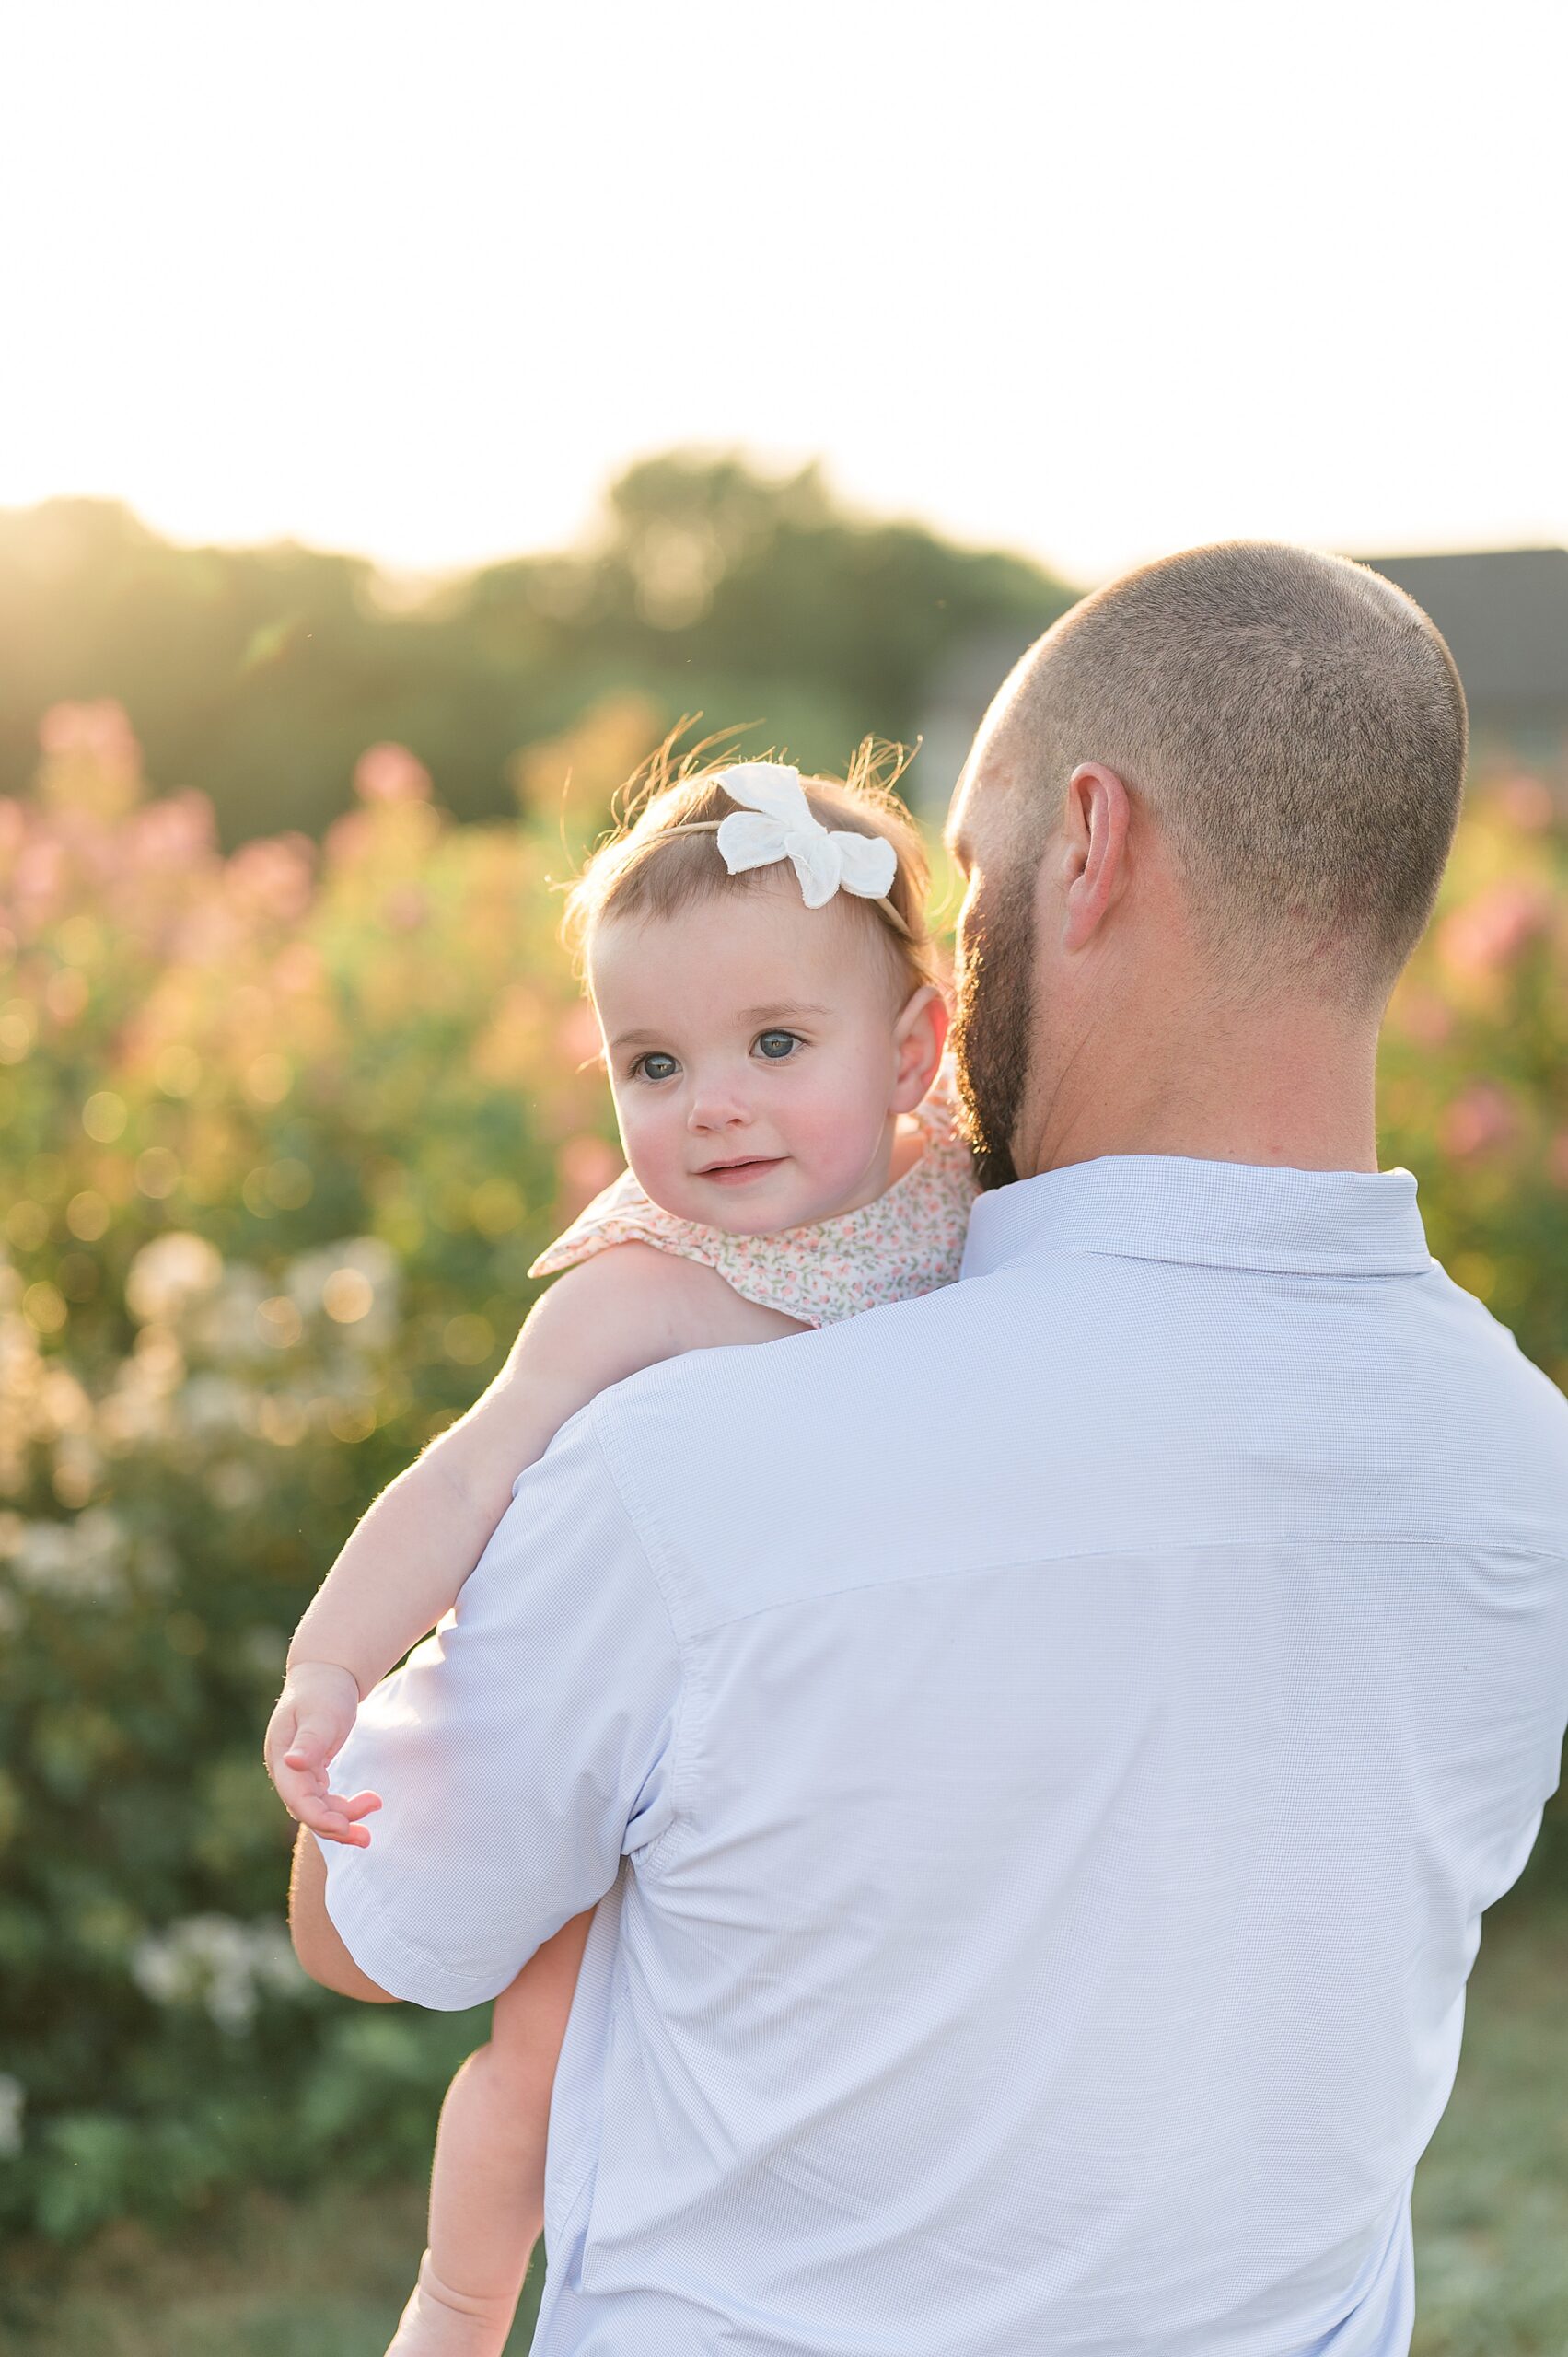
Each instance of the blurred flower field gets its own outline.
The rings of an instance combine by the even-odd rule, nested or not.
[[[450,826],[412,754],[383,744],[359,762],[356,807],[317,844],[289,832],[222,854],[202,795],[148,799],[123,714],[98,703],[51,712],[32,795],[0,804],[0,2224],[69,2239],[118,2214],[177,2217],[230,2185],[283,2189],[425,2168],[436,2092],[475,2033],[471,2020],[346,2008],[304,1983],[279,1928],[290,1830],[260,1769],[260,1741],[293,1620],[359,1511],[496,1370],[532,1295],[525,1271],[542,1241],[619,1167],[591,1029],[553,938],[569,844],[523,823]],[[1387,1051],[1385,1158],[1417,1171],[1434,1247],[1568,1387],[1568,831],[1543,780],[1503,772],[1478,780],[1440,915],[1396,1004]],[[596,757],[631,767],[639,719],[613,707]]]
[[[260,1768],[260,1738],[296,1613],[365,1504],[496,1370],[531,1295],[525,1271],[547,1235],[619,1167],[587,1022],[552,940],[563,846],[512,827],[461,830],[443,823],[420,765],[399,747],[374,748],[358,765],[358,805],[318,847],[290,834],[219,855],[203,798],[143,799],[135,745],[113,705],[52,712],[34,797],[0,804],[0,1834],[6,1856],[0,1895],[0,2221],[70,2236],[127,2209],[175,2215],[226,2180],[301,2185],[322,2168],[424,2167],[433,2097],[471,2026],[398,2014],[353,2015],[303,1982],[280,1928],[290,1829]]]

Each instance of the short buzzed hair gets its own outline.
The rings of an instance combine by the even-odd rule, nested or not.
[[[1080,602],[1022,660],[1003,695],[996,739],[1049,826],[1076,765],[1102,761],[1151,809],[1171,849],[1222,975],[1312,975],[1355,996],[1385,995],[1428,922],[1458,819],[1468,747],[1465,695],[1447,646],[1423,610],[1385,577],[1341,557],[1283,544],[1229,542],[1188,551],[1126,574]]]

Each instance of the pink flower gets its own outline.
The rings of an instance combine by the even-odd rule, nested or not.
[[[130,832],[130,847],[134,863],[171,873],[197,863],[214,848],[216,822],[209,797],[193,789],[154,802],[134,816]]]
[[[382,904],[384,921],[394,929],[407,932],[419,929],[426,921],[429,911],[427,896],[418,885],[403,884],[395,888],[386,895]]]
[[[138,772],[141,749],[123,707],[112,698],[85,702],[62,702],[48,708],[40,720],[38,733],[41,749],[49,757],[85,757],[99,766]]]
[[[292,833],[249,842],[237,851],[227,863],[227,881],[231,898],[242,908],[286,924],[296,923],[311,903],[315,846],[302,834]]]
[[[433,789],[429,771],[406,746],[391,741],[372,745],[361,756],[355,767],[354,782],[356,794],[366,803],[429,800]]]
[[[1452,1033],[1454,1018],[1452,1011],[1436,993],[1407,981],[1400,988],[1390,1011],[1391,1028],[1423,1047],[1434,1048],[1443,1045]]]
[[[1527,879],[1507,878],[1492,885],[1450,914],[1441,927],[1438,946],[1441,958],[1453,972],[1469,979],[1504,971],[1550,923],[1553,911],[1552,896],[1542,885]]]
[[[1483,1080],[1473,1085],[1446,1109],[1438,1124],[1439,1141],[1446,1151],[1461,1159],[1485,1155],[1513,1142],[1521,1126],[1517,1110],[1509,1096],[1494,1083]]]
[[[1540,832],[1551,828],[1557,812],[1557,805],[1551,789],[1542,778],[1527,772],[1521,772],[1504,781],[1495,793],[1498,806],[1512,822],[1525,831]]]
[[[597,1019],[587,1002],[579,1000],[571,1006],[558,1028],[557,1039],[561,1053],[568,1067],[575,1070],[598,1059],[601,1051],[601,1039]]]
[[[273,979],[281,991],[293,995],[303,995],[319,990],[324,979],[325,966],[320,952],[313,944],[296,939],[287,943],[273,963]]]
[[[336,819],[327,830],[323,841],[323,851],[328,866],[336,869],[351,866],[367,852],[374,839],[375,824],[365,810],[353,810]]]
[[[598,1137],[584,1133],[567,1140],[559,1155],[559,1172],[569,1192],[583,1206],[616,1178],[623,1165],[617,1152]]]

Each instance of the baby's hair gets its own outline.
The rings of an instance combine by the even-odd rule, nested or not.
[[[711,833],[680,830],[720,820],[738,807],[721,784],[724,765],[713,765],[713,739],[677,763],[668,741],[632,780],[617,828],[595,849],[566,896],[563,937],[580,963],[594,927],[608,917],[668,918],[699,902],[777,884],[782,872],[796,888],[793,868],[773,865],[730,874]],[[926,917],[930,869],[917,824],[892,787],[905,764],[900,751],[867,738],[853,758],[845,779],[802,777],[801,785],[812,814],[829,830],[884,839],[893,846],[898,866],[887,897],[898,924],[874,901],[842,891],[837,898],[876,928],[894,975],[907,990],[939,982],[939,968]]]

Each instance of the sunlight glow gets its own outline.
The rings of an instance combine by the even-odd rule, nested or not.
[[[1154,551],[1232,533],[1280,535],[1370,552],[1568,539],[1568,475],[1562,454],[1562,122],[1568,11],[1508,0],[1483,12],[1389,0],[1291,12],[1239,5],[979,0],[966,9],[796,0],[786,19],[703,0],[554,11],[470,0],[434,12],[401,0],[280,0],[266,12],[157,0],[142,8],[64,0],[13,16],[4,38],[6,306],[16,341],[0,393],[0,505],[82,491],[122,496],[154,525],[186,540],[296,537],[431,568],[559,541],[581,528],[605,479],[635,454],[676,444],[743,445],[781,464],[819,454],[852,498],[1039,554],[1082,581]]]

